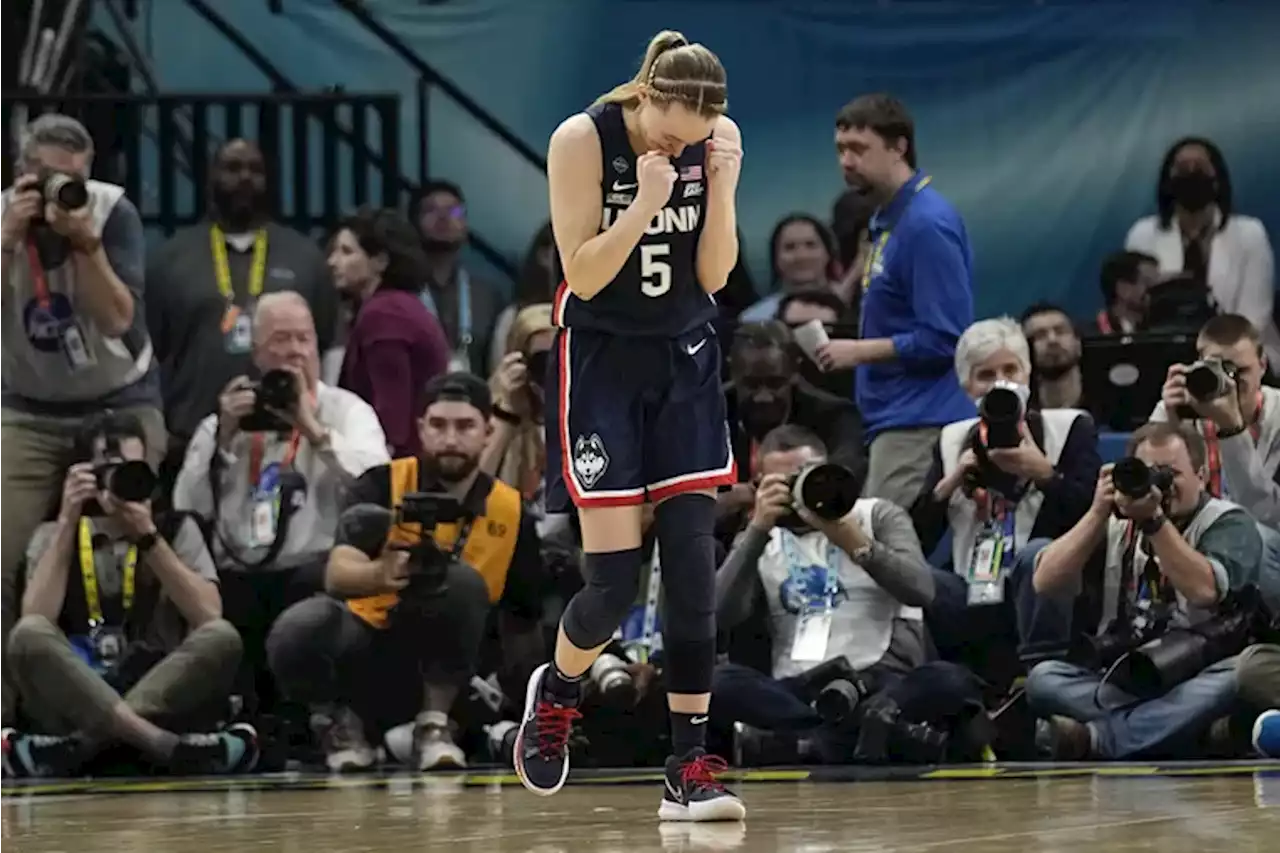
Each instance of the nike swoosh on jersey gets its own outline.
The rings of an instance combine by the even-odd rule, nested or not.
[[[638,187],[638,183],[631,183],[625,184],[615,181],[612,188],[612,192],[621,192]]]
[[[708,339],[704,339],[698,343],[699,344],[687,346],[686,349],[687,354],[691,356],[696,355],[705,345]]]

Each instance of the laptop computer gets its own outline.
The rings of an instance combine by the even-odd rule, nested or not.
[[[1195,334],[1170,333],[1140,333],[1131,335],[1088,336],[1082,339],[1081,371],[1084,397],[1099,427],[1119,431],[1130,431],[1144,424],[1159,401],[1169,365],[1176,363],[1193,363],[1197,357]]]

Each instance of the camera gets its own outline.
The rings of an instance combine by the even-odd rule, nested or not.
[[[636,702],[636,689],[632,675],[626,671],[628,661],[613,653],[605,652],[598,656],[591,666],[589,672],[590,679],[604,702],[615,707],[632,707]]]
[[[1232,361],[1220,358],[1206,358],[1195,362],[1188,367],[1185,376],[1187,392],[1198,402],[1207,402],[1221,397],[1228,393],[1228,382],[1235,382],[1239,374],[1239,367]],[[1176,412],[1177,416],[1187,421],[1201,417],[1191,406],[1181,405]]]
[[[1112,473],[1113,482],[1117,491],[1129,498],[1139,500],[1147,496],[1153,488],[1157,489],[1164,498],[1168,497],[1172,489],[1175,473],[1170,466],[1149,466],[1137,457],[1126,457],[1117,461],[1114,465]]]
[[[1139,698],[1151,698],[1162,696],[1174,687],[1192,678],[1213,664],[1242,651],[1253,636],[1265,635],[1274,619],[1256,586],[1249,585],[1229,594],[1220,607],[1218,615],[1192,626],[1169,628],[1133,647],[1115,669],[1113,680],[1117,685]]]
[[[1019,425],[1025,418],[1028,395],[1028,391],[1022,386],[1005,380],[1001,380],[994,383],[992,387],[982,398],[978,407],[980,420],[986,428],[986,437],[985,444],[987,448],[1002,449],[1017,447],[1022,441]]]
[[[817,462],[804,467],[789,479],[793,506],[802,507],[823,520],[836,521],[849,513],[860,496],[861,486],[856,475],[844,466],[829,462]]]
[[[42,170],[38,176],[38,186],[46,204],[53,204],[67,211],[73,211],[85,207],[89,201],[89,194],[86,181],[77,175],[49,170]]]
[[[256,395],[254,408],[252,412],[241,420],[241,429],[247,432],[289,432],[293,425],[275,413],[276,411],[287,412],[292,410],[298,402],[297,384],[293,373],[280,369],[266,371],[258,382],[251,386]]]
[[[142,502],[151,498],[157,485],[157,477],[146,462],[138,460],[119,462],[110,462],[97,466],[93,470],[99,489],[110,492],[116,499],[125,502]]]
[[[420,524],[426,533],[439,524],[457,523],[463,516],[462,507],[459,501],[448,493],[424,492],[404,494],[401,504],[396,510],[397,523],[406,524]]]
[[[829,725],[836,725],[850,719],[859,705],[868,695],[868,687],[863,681],[855,676],[850,678],[838,678],[831,681],[820,690],[814,704],[815,709],[824,722]]]

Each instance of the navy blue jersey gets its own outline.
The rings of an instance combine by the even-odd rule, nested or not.
[[[705,142],[687,148],[673,162],[679,174],[668,203],[653,220],[615,278],[589,302],[576,297],[563,282],[555,297],[554,320],[560,327],[600,331],[619,335],[677,337],[712,320],[718,315],[714,299],[701,288],[696,275],[696,254],[705,211]],[[603,160],[601,233],[634,201],[637,190],[636,157],[629,142],[620,104],[606,103],[585,110],[594,121],[601,143]]]

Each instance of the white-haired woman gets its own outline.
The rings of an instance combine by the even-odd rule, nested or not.
[[[935,549],[947,531],[951,530],[950,571],[938,572],[938,595],[929,615],[931,630],[944,657],[954,655],[997,683],[1017,675],[1018,662],[1010,656],[1001,667],[1000,649],[1016,649],[1023,660],[1064,652],[1070,640],[1073,602],[1042,599],[1032,590],[1030,559],[1042,542],[1069,530],[1089,508],[1100,464],[1096,428],[1087,412],[1071,409],[1038,410],[1028,407],[1031,366],[1030,347],[1017,321],[1003,317],[976,322],[959,338],[955,358],[957,379],[979,408],[980,416],[947,425],[942,431],[926,486],[911,511],[926,554]]]

